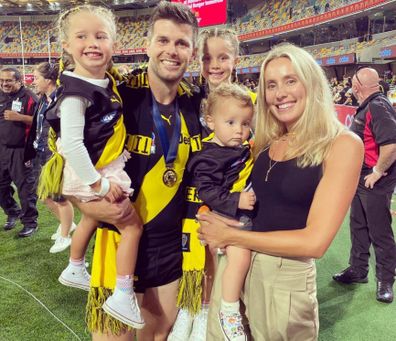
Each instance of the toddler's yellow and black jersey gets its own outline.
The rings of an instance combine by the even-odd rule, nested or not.
[[[202,150],[193,157],[189,163],[188,167],[188,171],[192,174],[193,182],[196,186],[198,196],[210,209],[231,217],[237,218],[241,212],[238,208],[240,194],[249,182],[250,175],[253,164],[253,159],[250,149],[250,145],[247,143],[241,146],[235,147],[220,146],[209,141],[204,141]]]
[[[87,109],[85,115],[84,142],[92,162],[97,169],[104,167],[117,158],[123,151],[126,134],[125,128],[123,124],[122,107],[122,102],[117,90],[114,79],[108,74],[110,81],[107,88],[103,88],[92,84],[81,79],[62,74],[60,77],[61,85],[58,89],[54,103],[46,113],[46,118],[52,127],[59,136],[60,132],[60,119],[57,115],[58,109],[62,99],[68,96],[78,96],[87,99],[91,104]],[[67,116],[67,112],[61,114]],[[67,141],[62,142],[67,144]]]

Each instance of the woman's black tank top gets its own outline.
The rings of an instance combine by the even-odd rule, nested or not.
[[[262,152],[258,157],[253,167],[252,174],[252,184],[257,200],[255,206],[253,217],[253,230],[262,232],[267,231],[300,229],[305,227],[310,207],[317,187],[322,175],[322,165],[302,168],[298,167],[296,158],[286,161],[277,162],[272,160],[270,166],[269,149]],[[267,172],[270,167],[271,169],[268,174],[267,181],[265,181]]]

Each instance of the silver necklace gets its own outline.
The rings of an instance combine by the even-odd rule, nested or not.
[[[265,180],[265,182],[268,182],[269,173],[270,173],[272,169],[279,161],[274,161],[274,163],[272,163],[272,160],[268,152],[269,162],[269,167],[266,173]]]
[[[269,165],[266,174],[265,178],[265,182],[268,182],[269,175],[274,166],[280,161],[273,161],[270,156],[269,151],[269,147],[268,149]],[[295,135],[295,133],[288,133],[284,135],[277,140],[273,141],[276,143],[280,141],[287,141],[289,137],[294,137]]]

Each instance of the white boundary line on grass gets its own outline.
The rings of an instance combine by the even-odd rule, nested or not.
[[[19,288],[25,292],[29,295],[36,301],[51,315],[59,322],[68,330],[79,340],[82,341],[78,335],[68,326],[60,319],[43,303],[30,292],[24,288],[20,285],[16,283],[11,280],[4,277],[0,275],[0,279],[1,279],[10,283],[11,283]]]

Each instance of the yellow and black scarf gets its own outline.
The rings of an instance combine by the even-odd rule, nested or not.
[[[152,153],[153,139],[152,140],[153,120],[150,114],[151,102],[151,95],[146,70],[138,70],[128,75],[124,84],[120,85],[120,95],[125,99],[128,95],[128,101],[124,100],[124,108],[125,124],[127,133],[126,148],[131,152],[131,158],[126,165],[126,171],[130,175],[134,189],[134,195],[132,200],[144,224],[144,229],[150,228],[150,224],[157,224],[159,219],[167,219],[171,225],[174,213],[170,212],[169,208],[174,200],[184,185],[183,177],[187,162],[191,153],[201,149],[200,128],[195,107],[191,102],[192,94],[188,85],[183,82],[178,87],[178,98],[181,120],[181,140],[174,166],[178,179],[176,186],[170,187],[163,184],[162,177],[166,167],[164,157],[159,153]],[[88,298],[86,318],[88,329],[92,331],[117,335],[128,328],[125,325],[105,314],[101,307],[114,288],[116,279],[116,253],[120,237],[118,231],[111,227],[104,227],[97,229],[92,267],[91,289]]]
[[[195,217],[199,209],[203,203],[199,198],[196,183],[191,172],[189,172],[188,177],[189,185],[186,190],[187,212],[185,219],[183,219],[182,227],[183,235],[182,239],[183,261],[183,275],[179,285],[178,299],[177,303],[179,307],[187,310],[193,315],[197,314],[201,309],[202,291],[202,281],[204,274],[205,259],[206,255],[204,245],[203,247],[198,239],[197,231],[200,226]],[[229,192],[240,192],[246,187],[253,165],[253,158],[250,152],[250,155],[241,166],[237,178],[233,184]],[[203,140],[203,143],[208,143],[213,137],[213,133]]]

